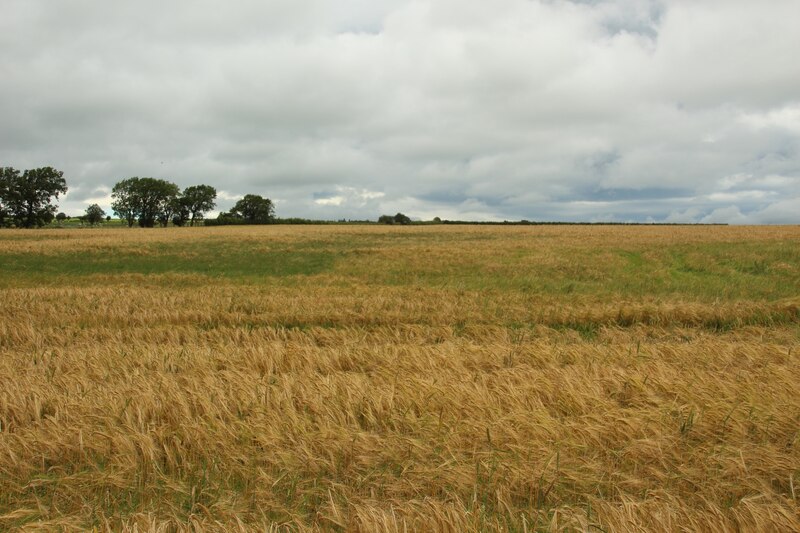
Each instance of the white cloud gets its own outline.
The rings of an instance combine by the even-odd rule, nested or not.
[[[726,176],[718,181],[718,185],[721,190],[728,190],[750,181],[754,178],[752,174],[737,173],[732,175]]]
[[[800,104],[793,104],[784,107],[763,112],[744,113],[741,117],[741,121],[757,130],[768,128],[773,128],[782,129],[795,134],[800,134]]]
[[[223,190],[217,190],[217,199],[219,200],[232,201],[236,201],[242,198],[242,195],[232,194],[227,191]]]
[[[745,191],[731,192],[721,192],[708,195],[708,199],[714,202],[726,203],[727,202],[738,202],[752,200],[762,200],[775,194],[766,191],[758,190],[743,190]]]
[[[741,212],[737,206],[730,206],[725,208],[718,208],[714,210],[708,215],[700,219],[700,222],[704,223],[725,224],[746,224],[750,222],[750,219]]]
[[[495,219],[665,220],[731,217],[757,221],[799,222],[797,213],[779,206],[800,196],[800,71],[794,58],[800,46],[800,4],[795,0],[773,0],[767,4],[732,0],[616,0],[580,1],[377,0],[238,2],[233,9],[208,0],[111,4],[97,1],[49,3],[42,0],[8,0],[0,20],[0,70],[0,162],[23,169],[48,164],[64,170],[72,191],[64,205],[82,207],[96,188],[130,176],[164,177],[184,186],[204,182],[218,187],[221,210],[248,192],[281,199],[278,215],[329,218],[373,218],[393,210],[420,217]]]
[[[789,223],[796,224],[798,213],[800,213],[800,198],[791,198],[772,203],[763,209],[749,215],[748,219],[748,223],[759,224],[784,224]]]
[[[322,198],[314,200],[315,204],[323,206],[341,206],[345,202],[345,198],[342,196],[334,196],[327,198]]]
[[[663,219],[663,222],[686,224],[697,223],[699,219],[704,215],[701,209],[696,207],[691,207],[684,210],[672,210],[667,217]],[[655,222],[655,219],[651,219],[650,222]]]

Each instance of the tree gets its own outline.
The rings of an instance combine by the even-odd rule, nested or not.
[[[272,201],[259,195],[248,194],[238,201],[230,211],[228,216],[241,219],[250,224],[267,224],[274,221],[274,209]]]
[[[393,216],[389,215],[383,215],[378,218],[378,223],[390,225],[397,224],[406,225],[411,223],[411,219],[407,216],[401,213],[397,213],[397,214]]]
[[[201,220],[205,213],[214,209],[217,192],[214,187],[206,185],[197,185],[188,187],[184,190],[180,200],[181,206],[187,210],[191,221],[191,226],[194,226],[196,220]]]
[[[4,167],[0,173],[0,217],[4,224],[7,217],[12,218],[17,226],[29,228],[36,226],[42,226],[53,221],[58,206],[52,203],[53,198],[66,193],[68,189],[62,172],[50,167],[43,167],[35,169],[26,170],[20,175],[19,171],[10,167]]]
[[[10,213],[8,203],[9,190],[12,179],[19,175],[20,172],[10,167],[2,167],[0,170],[0,228],[10,222]]]
[[[118,182],[112,190],[112,209],[116,215],[127,221],[129,227],[133,226],[134,221],[138,220],[138,224],[142,227],[154,227],[157,220],[164,227],[172,217],[179,190],[178,186],[173,183],[161,179],[132,177]]]
[[[91,225],[97,225],[103,222],[106,215],[105,211],[97,204],[93,204],[86,209],[85,220]]]
[[[142,208],[139,219],[139,225],[142,227],[153,227],[156,220],[163,227],[167,226],[175,209],[176,201],[180,191],[176,184],[161,179],[147,178],[142,178],[139,184],[143,199]]]
[[[397,213],[394,217],[394,220],[396,224],[407,225],[411,223],[411,219],[407,216],[401,213]]]
[[[136,189],[140,178],[136,177],[132,177],[119,182],[112,188],[112,211],[120,218],[127,222],[128,227],[132,227],[138,215],[140,208],[140,200]]]
[[[174,213],[178,207],[178,200],[180,191],[177,185],[165,181],[159,185],[161,195],[157,201],[157,213],[156,218],[162,227],[166,227],[172,218]]]
[[[183,197],[178,197],[175,202],[173,213],[172,221],[174,226],[183,227],[189,221],[190,217],[190,212],[188,207],[185,202]]]

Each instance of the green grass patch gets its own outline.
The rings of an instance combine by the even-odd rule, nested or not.
[[[545,247],[541,237],[509,234],[442,233],[399,228],[391,233],[301,234],[294,240],[272,240],[267,232],[263,238],[221,234],[191,235],[192,239],[136,243],[124,240],[98,247],[77,246],[61,253],[6,252],[0,255],[0,287],[43,285],[65,283],[92,283],[92,276],[127,275],[172,275],[165,283],[182,285],[206,283],[208,278],[223,278],[234,283],[278,283],[289,285],[302,282],[302,276],[330,273],[327,283],[372,285],[376,287],[432,287],[456,291],[517,292],[521,294],[604,300],[611,298],[639,299],[643,297],[712,302],[738,300],[770,301],[796,296],[800,280],[800,248],[795,241],[761,241],[688,243],[660,246],[639,243],[621,248],[602,248],[550,240]],[[15,232],[0,233],[0,239],[61,238],[53,233]],[[108,278],[97,283],[114,283]]]
[[[65,278],[79,278],[100,275],[129,274],[157,275],[162,274],[197,274],[205,276],[256,281],[260,278],[307,276],[329,271],[334,267],[336,256],[328,252],[309,249],[276,248],[223,241],[205,241],[190,243],[158,243],[149,245],[141,249],[122,248],[93,249],[52,255],[26,254],[0,254],[0,270],[4,274],[0,286],[18,286],[26,281],[38,284],[61,282]]]
[[[371,253],[358,255],[344,250],[342,261],[336,265],[338,273],[376,285],[401,286],[415,285],[473,291],[510,291],[528,294],[605,298],[678,297],[693,301],[738,300],[742,299],[771,300],[795,296],[800,285],[800,249],[763,242],[714,244],[626,250],[579,249],[565,246],[553,256],[551,247],[546,256],[533,247],[498,257],[466,242],[456,258],[450,259],[439,255],[433,261],[417,250],[409,251],[408,255],[387,253],[393,245],[395,250],[402,248],[402,243],[387,244],[373,248]]]

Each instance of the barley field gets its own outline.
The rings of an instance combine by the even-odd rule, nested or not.
[[[264,226],[254,227],[0,231],[0,530],[43,531],[513,531],[800,531],[800,227],[480,226]]]

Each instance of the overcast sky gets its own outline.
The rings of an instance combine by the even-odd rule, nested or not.
[[[242,194],[255,193],[274,199],[278,216],[363,219],[401,212],[419,219],[634,221],[761,223],[800,223],[800,0],[528,0],[136,0],[3,0],[0,15],[0,165],[23,169],[49,165],[64,171],[70,190],[60,209],[77,215],[95,201],[108,210],[110,186],[130,176],[166,178],[182,186],[205,183],[220,190],[219,209],[228,209]]]

